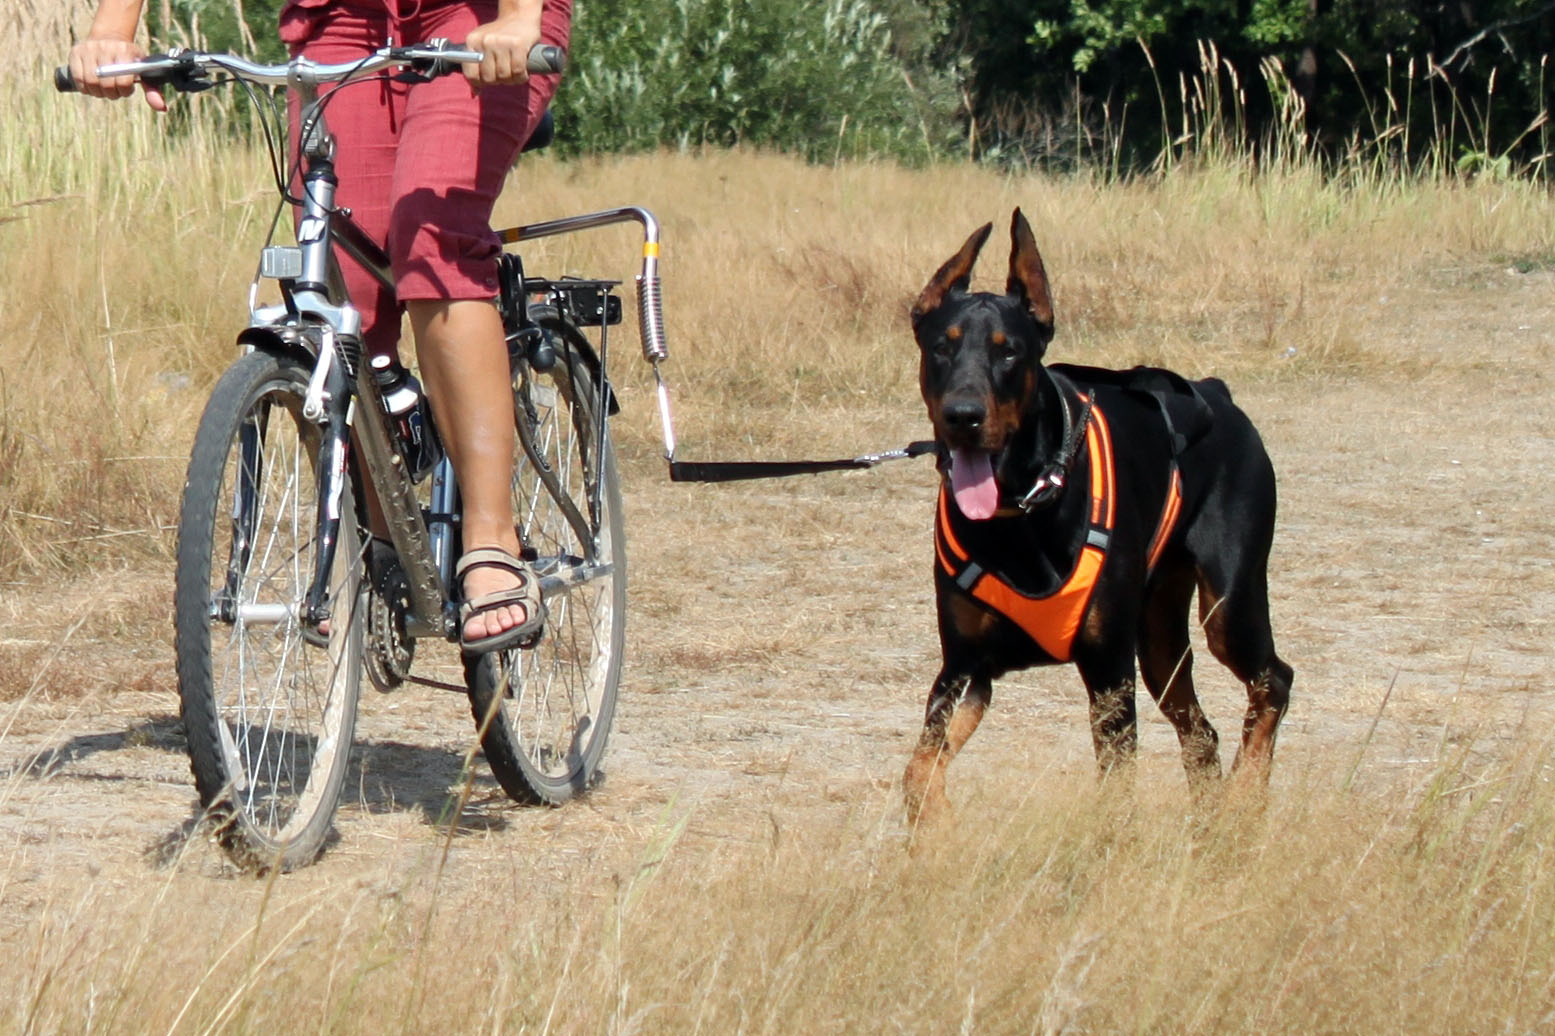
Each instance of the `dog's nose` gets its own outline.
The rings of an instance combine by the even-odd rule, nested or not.
[[[985,422],[987,415],[986,408],[981,402],[973,400],[946,401],[942,408],[942,415],[947,427],[967,431],[976,430]]]

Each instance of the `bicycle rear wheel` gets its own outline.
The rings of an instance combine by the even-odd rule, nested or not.
[[[315,860],[328,835],[346,771],[357,708],[367,581],[349,482],[342,502],[338,544],[329,580],[330,619],[326,631],[305,623],[306,601],[315,569],[319,427],[301,416],[308,372],[294,362],[255,351],[239,360],[220,379],[201,419],[192,452],[180,518],[175,597],[176,654],[183,723],[200,802],[215,821],[221,842],[238,862],[257,870],[294,868]]]
[[[584,358],[589,346],[579,330],[556,317],[539,320],[555,348],[556,362],[545,372],[524,365],[515,377],[515,414],[520,430],[512,499],[521,542],[542,583],[547,613],[543,636],[535,648],[466,656],[465,668],[472,709],[488,763],[507,796],[522,803],[560,805],[594,785],[614,716],[624,647],[626,592],[625,534],[614,451],[604,425],[606,403],[596,374]]]

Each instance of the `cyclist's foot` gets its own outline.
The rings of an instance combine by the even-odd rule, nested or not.
[[[483,653],[504,648],[532,646],[541,632],[544,616],[537,579],[525,561],[498,547],[470,550],[458,562],[455,570],[465,599],[460,609],[461,645],[468,653]]]

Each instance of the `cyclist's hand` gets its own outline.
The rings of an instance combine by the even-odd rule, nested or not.
[[[500,14],[497,18],[470,31],[464,44],[469,50],[482,52],[485,58],[479,63],[466,64],[461,68],[473,87],[500,84],[520,84],[528,80],[527,62],[530,50],[540,41],[540,6],[536,3],[532,9]]]
[[[68,63],[72,75],[82,92],[91,96],[106,98],[123,98],[133,93],[136,80],[129,76],[121,76],[104,79],[98,77],[96,71],[99,66],[142,60],[147,52],[134,41],[111,37],[87,38],[74,45],[70,51]],[[158,88],[145,86],[146,102],[156,111],[167,111],[166,101]]]

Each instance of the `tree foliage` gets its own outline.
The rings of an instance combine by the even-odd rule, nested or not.
[[[569,77],[557,101],[562,149],[587,152],[744,143],[829,159],[839,155],[884,154],[911,160],[971,151],[982,158],[1017,162],[1150,164],[1216,119],[1229,121],[1253,149],[1281,132],[1331,156],[1371,146],[1407,163],[1422,149],[1447,149],[1464,165],[1543,167],[1549,129],[1539,123],[1550,102],[1545,56],[1555,47],[1555,0],[800,0],[577,0]],[[282,0],[150,0],[151,27],[158,41],[236,48],[273,58],[282,53],[273,29]]]
[[[280,10],[286,0],[147,0],[147,24],[152,37],[160,45],[202,46],[211,49],[240,52],[263,61],[283,60],[286,52],[276,33]]]
[[[1212,43],[1222,65],[1213,74],[1236,69],[1242,95],[1221,97],[1239,105],[1252,133],[1268,128],[1287,88],[1300,98],[1304,130],[1317,145],[1334,151],[1386,131],[1421,142],[1450,135],[1463,147],[1536,159],[1543,148],[1536,135],[1521,136],[1549,105],[1543,57],[1555,46],[1555,2],[1544,0],[1220,0],[955,0],[945,53],[970,68],[971,119],[985,153],[1017,152],[1037,159],[1075,134],[1052,131],[1054,123],[1093,134],[1108,124],[1121,135],[1117,145],[1138,156],[1158,151],[1179,132],[1183,104],[1195,78],[1206,75],[1203,44]],[[1271,87],[1261,81],[1264,68],[1278,70]]]

